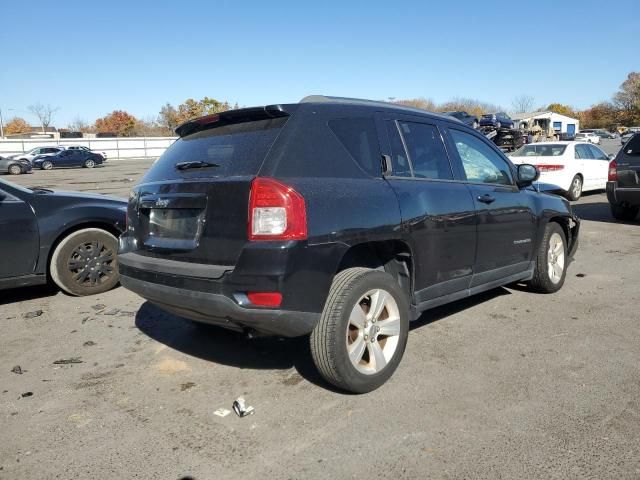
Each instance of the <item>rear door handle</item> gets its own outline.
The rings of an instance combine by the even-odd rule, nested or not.
[[[489,204],[495,201],[495,198],[488,194],[484,194],[486,195],[478,196],[477,199],[478,201],[484,203]]]

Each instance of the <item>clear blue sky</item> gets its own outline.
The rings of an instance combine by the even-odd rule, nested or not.
[[[18,114],[35,124],[26,107],[38,101],[60,107],[53,124],[63,126],[77,117],[89,122],[117,108],[143,118],[156,115],[165,102],[177,104],[188,98],[212,97],[246,106],[280,102],[296,102],[307,94],[324,94],[375,99],[425,97],[441,102],[457,96],[471,97],[510,108],[513,97],[525,93],[535,97],[537,106],[557,101],[583,108],[610,98],[630,71],[640,70],[640,4],[639,0],[505,2],[468,0],[433,2],[406,0],[402,2],[386,1],[174,1],[16,1],[0,0],[0,105],[6,118]]]

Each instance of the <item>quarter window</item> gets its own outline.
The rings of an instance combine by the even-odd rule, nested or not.
[[[368,173],[373,176],[379,177],[381,174],[381,158],[375,124],[373,118],[346,118],[342,119],[333,119],[328,122],[329,127],[334,133],[348,152],[359,165]]]
[[[491,147],[487,145],[481,140],[470,134],[456,130],[451,129],[450,133],[457,150],[461,159],[467,180],[471,182],[508,185],[513,185],[512,176],[507,162],[502,158]]]
[[[441,137],[438,129],[433,125],[411,122],[399,122],[400,130],[406,145],[413,170],[413,175],[417,178],[441,180],[453,180],[453,175],[448,157]]]

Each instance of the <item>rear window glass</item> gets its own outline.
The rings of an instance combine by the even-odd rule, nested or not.
[[[624,153],[628,155],[640,155],[640,134],[637,134],[631,138],[624,147]]]
[[[363,169],[372,176],[381,176],[381,158],[375,123],[372,118],[344,118],[342,119],[333,119],[328,121],[328,126],[338,138],[340,142],[359,165]]]
[[[288,117],[240,123],[211,128],[183,137],[174,142],[156,162],[145,176],[143,181],[155,181],[180,178],[192,178],[238,176],[256,175],[266,155]],[[218,165],[213,167],[178,170],[175,165],[183,162],[205,162]]]
[[[535,156],[559,156],[563,155],[566,149],[566,145],[560,144],[548,144],[542,145],[530,144],[522,147],[509,155],[514,157]]]

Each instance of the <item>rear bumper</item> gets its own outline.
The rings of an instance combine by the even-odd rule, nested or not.
[[[289,337],[301,336],[311,332],[319,319],[320,313],[290,311],[269,309],[249,309],[241,306],[223,294],[203,292],[173,287],[141,280],[129,276],[121,272],[120,281],[123,286],[131,290],[170,313],[193,320],[239,331],[246,329],[252,329],[264,333]]]
[[[147,252],[136,249],[130,236],[126,233],[120,237],[118,262],[122,285],[169,312],[194,320],[218,325],[235,330],[250,328],[265,333],[284,336],[297,336],[310,333],[320,318],[336,268],[343,254],[344,245],[331,243],[310,245],[305,242],[247,242],[234,266],[182,261],[168,255],[152,256]],[[278,292],[282,294],[282,304],[276,308],[256,306],[250,303],[247,297],[248,292]]]
[[[617,205],[640,206],[640,188],[628,187],[619,187],[617,181],[608,181],[606,185],[606,192],[609,203]]]

